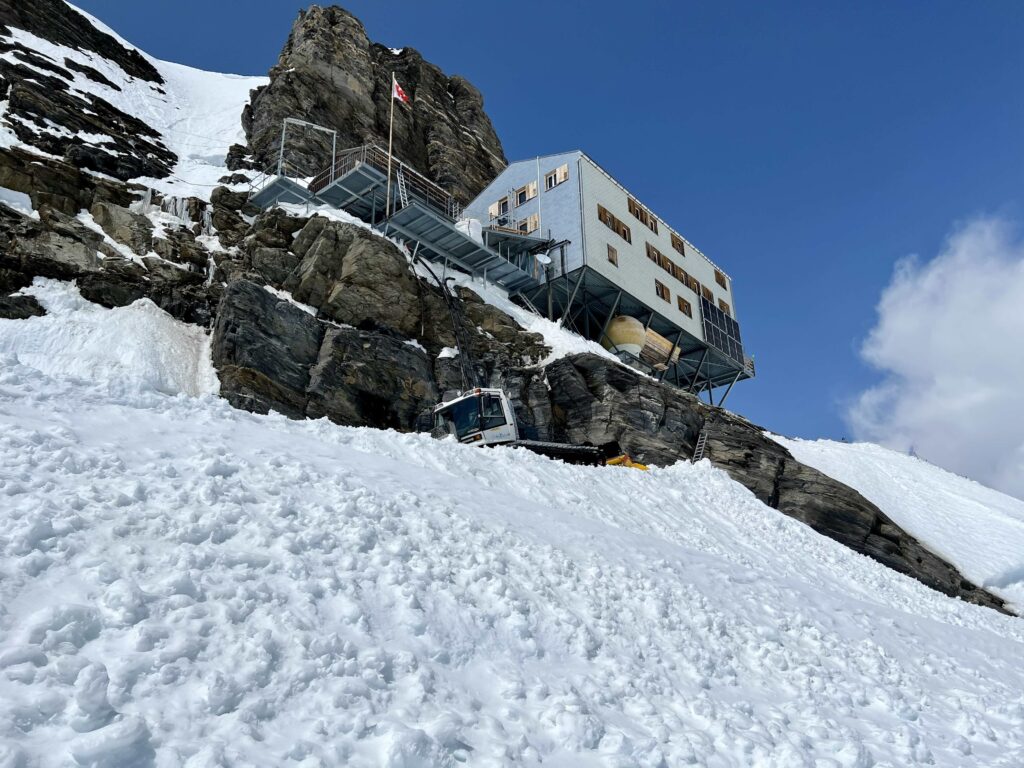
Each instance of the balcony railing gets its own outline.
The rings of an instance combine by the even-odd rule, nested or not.
[[[399,173],[403,175],[407,190],[412,195],[453,219],[457,219],[461,214],[461,208],[452,195],[404,162],[392,155],[391,160],[391,170],[393,190],[397,192],[397,178]],[[385,174],[388,172],[388,155],[387,151],[373,144],[369,144],[340,152],[333,165],[313,177],[308,186],[309,190],[316,194],[361,164],[366,164]]]

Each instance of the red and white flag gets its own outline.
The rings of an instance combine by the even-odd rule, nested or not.
[[[398,83],[393,74],[392,83],[393,81],[392,97],[404,103],[410,103],[410,98]]]

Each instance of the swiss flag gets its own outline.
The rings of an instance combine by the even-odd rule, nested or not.
[[[392,97],[404,103],[410,103],[410,98],[398,83],[393,75],[393,88]]]

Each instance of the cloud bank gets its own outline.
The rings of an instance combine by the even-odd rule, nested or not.
[[[988,217],[972,220],[954,232],[936,258],[924,264],[914,256],[900,261],[877,306],[878,320],[861,348],[863,359],[883,373],[883,381],[861,393],[845,414],[856,437],[914,453],[936,464],[1024,499],[1024,242],[1009,221]]]

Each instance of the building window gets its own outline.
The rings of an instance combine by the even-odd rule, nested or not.
[[[673,277],[681,283],[686,284],[687,273],[679,267],[673,263],[672,267],[672,271]]]
[[[714,304],[714,298],[713,294],[711,290],[705,286],[701,286],[701,293],[704,298],[710,303]]]
[[[655,280],[656,292],[659,298],[667,302],[671,302],[671,294],[667,286],[663,284],[659,281]]]
[[[568,180],[568,165],[564,164],[558,168],[549,172],[545,176],[545,189],[548,190],[552,189],[556,186]]]
[[[719,308],[727,315],[731,316],[731,308],[729,304],[723,300],[719,298],[718,303]]]
[[[517,207],[524,204],[531,199],[537,196],[537,182],[531,182],[515,191],[514,196],[515,204]]]
[[[685,299],[681,296],[677,296],[677,302],[680,313],[681,312],[687,316],[692,318],[692,306],[690,302]]]
[[[648,242],[645,243],[646,249],[646,254],[648,258],[657,264],[659,262],[659,258],[660,254],[658,250]]]
[[[700,294],[701,290],[701,285],[696,279],[691,276],[687,275],[686,285],[696,294]]]
[[[671,235],[672,248],[685,257],[685,250],[684,241],[678,235],[673,232]]]
[[[601,222],[614,231],[627,242],[631,243],[631,233],[629,227],[626,225],[602,206],[598,204],[598,217]]]
[[[532,214],[526,218],[520,221],[518,225],[518,229],[521,233],[528,234],[533,232],[539,228],[540,219],[539,218],[539,214]]]
[[[658,233],[658,223],[656,218],[645,208],[634,199],[630,197],[628,200],[628,207],[631,214],[639,220],[656,234]]]
[[[715,268],[715,279],[719,286],[725,289],[728,289],[728,284],[727,279],[723,273],[719,270]]]
[[[618,254],[616,249],[612,245],[608,244],[607,247],[607,257],[609,262],[618,267]]]
[[[490,206],[488,210],[491,219],[495,219],[508,213],[509,209],[509,198],[505,196]]]

